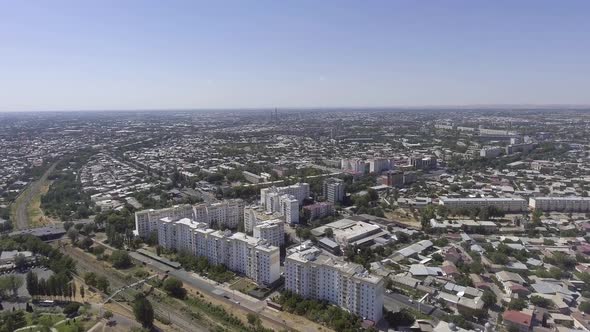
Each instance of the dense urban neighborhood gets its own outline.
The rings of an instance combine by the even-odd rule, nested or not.
[[[252,331],[510,331],[590,331],[590,111],[583,109],[468,109],[291,109],[192,111],[0,113],[0,331]]]

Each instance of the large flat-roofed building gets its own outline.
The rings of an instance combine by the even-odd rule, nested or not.
[[[270,244],[266,241],[252,237],[240,232],[232,234],[230,230],[222,231],[216,231],[207,227],[206,223],[196,222],[187,218],[176,220],[167,217],[158,220],[158,239],[159,245],[167,249],[180,251],[207,258],[208,262],[213,265],[224,265],[230,270],[245,275],[260,285],[269,286],[280,278],[280,255],[279,248]]]
[[[360,246],[371,243],[375,238],[386,236],[387,232],[383,231],[379,226],[369,223],[363,221],[348,219],[345,218],[316,228],[311,231],[313,235],[318,236],[324,235],[327,228],[331,228],[333,232],[333,239],[342,247],[358,245]]]
[[[439,200],[439,204],[447,207],[452,210],[456,209],[471,208],[482,208],[490,206],[493,206],[499,210],[505,212],[523,212],[527,210],[527,200],[520,198],[455,198],[441,197]]]
[[[553,211],[574,212],[590,212],[590,197],[574,196],[576,197],[531,197],[529,200],[529,205],[532,209],[549,212]]]
[[[377,322],[382,318],[384,285],[382,278],[371,274],[359,264],[345,262],[323,253],[320,249],[313,247],[309,241],[289,250],[285,262],[285,288],[305,298],[324,300],[341,307],[365,319]]]

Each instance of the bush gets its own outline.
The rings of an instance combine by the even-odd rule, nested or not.
[[[68,304],[64,307],[63,312],[66,316],[77,314],[81,304],[74,302]]]
[[[178,279],[173,277],[169,277],[164,281],[163,286],[163,288],[168,294],[177,298],[181,298],[182,299],[186,297],[186,289],[183,288],[183,283]]]
[[[130,256],[129,255],[126,251],[122,250],[118,250],[113,252],[110,258],[110,260],[115,268],[123,269],[126,268],[130,267],[132,265]]]

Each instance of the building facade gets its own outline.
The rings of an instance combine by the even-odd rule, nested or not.
[[[329,178],[323,181],[323,195],[327,201],[333,204],[339,203],[343,201],[344,197],[344,181],[340,179],[336,178]]]
[[[450,209],[477,208],[482,208],[490,206],[494,206],[499,210],[505,212],[522,212],[527,211],[527,200],[520,198],[455,198],[441,197],[439,200],[439,204],[447,207]]]
[[[530,208],[537,210],[549,212],[553,211],[568,212],[590,212],[590,197],[574,196],[576,197],[531,197],[529,200],[529,204]]]
[[[207,223],[201,223],[185,218],[178,220],[174,220],[170,218],[163,218],[158,221],[158,239],[159,245],[167,249],[180,251],[207,258],[210,265],[223,265],[230,270],[244,275],[250,278],[259,285],[268,286],[280,278],[280,258],[279,247],[271,245],[266,241],[255,238],[239,232],[232,234],[230,230],[222,231],[216,231],[207,227]]]
[[[365,319],[377,322],[382,318],[384,285],[382,278],[370,274],[360,265],[337,260],[322,253],[320,249],[313,247],[308,241],[290,250],[285,261],[285,288],[303,297],[318,300],[324,300],[341,307]]]

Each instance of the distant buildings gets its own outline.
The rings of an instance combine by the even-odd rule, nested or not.
[[[529,206],[533,209],[537,210],[551,212],[549,211],[572,212],[590,212],[590,197],[581,197],[578,196],[574,197],[531,197],[529,200]]]
[[[385,173],[380,179],[380,183],[384,184],[391,187],[401,188],[405,185],[409,185],[417,180],[417,176],[416,172],[412,171],[392,170]]]
[[[485,158],[495,158],[501,155],[504,151],[505,150],[500,147],[485,147],[487,148],[482,148],[480,151],[480,157]]]
[[[323,195],[326,199],[330,203],[334,204],[342,202],[344,195],[344,184],[343,180],[336,178],[329,178],[323,181]]]
[[[369,245],[376,242],[387,242],[388,233],[384,231],[377,225],[366,222],[365,221],[349,219],[346,218],[312,229],[312,234],[316,236],[322,236],[328,228],[332,229],[334,241],[342,247]]]
[[[455,198],[441,197],[439,200],[439,204],[447,207],[453,210],[467,208],[482,208],[490,206],[493,206],[499,210],[505,212],[522,212],[527,211],[527,203],[525,199],[519,198]]]
[[[367,169],[367,164],[363,159],[359,158],[353,158],[351,159],[342,159],[341,164],[341,169],[348,172],[353,173],[365,173]]]
[[[432,156],[411,156],[408,160],[408,165],[420,170],[427,170],[431,169],[436,168],[437,164],[437,162],[436,157]]]
[[[176,220],[167,217],[157,221],[159,245],[167,249],[180,251],[207,258],[208,262],[213,265],[223,265],[232,271],[246,275],[258,284],[268,286],[277,280],[280,275],[280,257],[279,248],[271,245],[267,242],[238,232],[233,234],[229,231],[217,231],[207,228],[207,224],[193,221],[187,218]]]
[[[393,168],[393,161],[389,159],[383,158],[375,158],[369,160],[369,172],[372,173],[380,174],[381,172],[389,170]]]
[[[288,251],[288,255],[285,261],[285,289],[300,295],[305,298],[324,300],[341,307],[365,319],[377,322],[382,318],[384,285],[382,278],[370,274],[360,265],[353,263],[347,263],[333,258],[322,253],[320,249],[313,247],[309,241]]]

